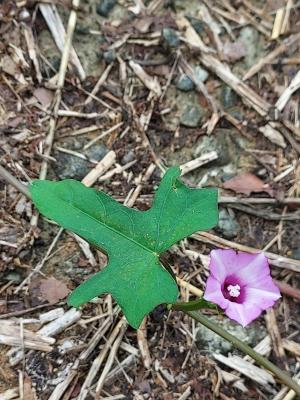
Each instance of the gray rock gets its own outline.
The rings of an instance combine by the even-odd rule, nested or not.
[[[129,152],[124,155],[121,161],[122,164],[126,164],[134,160],[135,156],[134,152],[131,149]]]
[[[257,321],[244,328],[226,317],[220,319],[213,316],[209,318],[221,326],[227,331],[236,337],[252,347],[253,347],[261,340],[265,337],[266,331],[264,327]],[[201,351],[207,354],[211,354],[216,353],[226,354],[234,349],[231,343],[227,342],[227,341],[208,329],[202,325],[197,326],[196,341],[197,346]]]
[[[210,185],[220,185],[223,183],[226,176],[233,176],[240,172],[245,171],[245,165],[252,161],[248,153],[244,153],[242,149],[249,147],[249,142],[236,133],[238,132],[234,129],[229,129],[215,128],[214,135],[208,136],[200,136],[198,142],[193,152],[193,158],[197,157],[214,150],[218,155],[218,159],[194,171],[193,174],[194,180],[197,185],[205,186]]]
[[[84,21],[79,21],[81,20],[77,21],[75,28],[75,33],[82,35],[90,34],[89,33],[89,28],[85,23]]]
[[[258,31],[254,28],[249,26],[245,26],[247,27],[242,28],[239,36],[238,41],[242,42],[244,46],[247,50],[244,60],[245,66],[249,68],[256,63],[258,59],[262,58],[264,53],[262,38]]]
[[[177,82],[176,87],[180,90],[185,91],[189,91],[194,90],[195,86],[193,82],[186,74],[182,74]],[[204,82],[208,77],[208,72],[199,66],[195,66],[197,67],[194,67],[194,72],[196,77],[199,81]]]
[[[178,47],[180,43],[180,40],[178,34],[174,29],[170,28],[164,28],[162,32],[164,40],[165,40],[167,44],[171,47]]]
[[[292,252],[291,257],[295,259],[300,260],[300,248],[296,248],[298,249],[293,249]]]
[[[221,94],[221,102],[225,110],[226,110],[236,105],[238,101],[238,97],[234,91],[233,92],[232,88],[227,85],[224,84],[222,87]]]
[[[196,18],[192,17],[187,17],[187,18],[197,33],[202,33],[204,31],[205,27],[205,23]]]
[[[71,179],[82,180],[87,174],[91,169],[91,163],[88,161],[72,155],[60,152],[55,152],[54,155],[57,161],[53,166],[53,168],[59,179]],[[88,158],[96,161],[100,161],[108,151],[105,146],[96,144],[90,148],[83,152]]]
[[[179,78],[177,82],[176,87],[180,90],[186,92],[193,90],[195,87],[194,83],[193,82],[186,74],[182,74]]]
[[[180,123],[185,126],[188,127],[193,128],[198,127],[204,114],[203,110],[202,109],[199,104],[195,104],[193,105],[187,105],[184,109],[180,117]]]
[[[17,271],[10,271],[5,275],[3,279],[6,281],[11,281],[15,283],[15,284],[19,284],[22,280],[22,278],[21,274]]]
[[[236,237],[240,230],[240,226],[236,220],[235,217],[234,212],[230,209],[226,209],[222,208],[219,212],[219,220],[218,224],[217,229],[225,238],[230,239]]]
[[[63,153],[56,153],[55,157],[57,161],[53,167],[59,179],[63,180],[64,179],[71,179],[82,180],[89,171],[88,162],[82,159],[75,156]]]
[[[101,144],[94,144],[93,146],[87,149],[84,153],[87,157],[96,161],[100,161],[108,152],[108,151],[107,147]]]
[[[115,61],[117,56],[116,57],[116,52],[113,50],[109,50],[103,53],[103,57],[106,62],[111,63]]]
[[[97,4],[96,9],[97,13],[102,16],[104,17],[108,17],[110,13],[113,9],[117,2],[116,0],[102,0]]]
[[[230,134],[230,132],[225,132],[225,131],[218,134],[211,136],[203,136],[200,143],[197,147],[195,151],[195,157],[197,157],[208,152],[212,151],[216,151],[218,154],[218,159],[214,161],[214,165],[218,166],[222,166],[228,164],[231,160],[231,149],[233,145]]]
[[[207,79],[209,75],[209,73],[204,69],[200,66],[196,66],[194,69],[195,74],[198,80],[202,81],[200,82],[205,82]]]

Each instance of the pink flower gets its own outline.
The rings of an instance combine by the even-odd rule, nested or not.
[[[207,281],[204,297],[207,300],[219,305],[224,310],[226,315],[230,318],[245,326],[258,317],[266,309],[273,306],[276,300],[280,298],[280,292],[277,286],[273,283],[271,275],[268,261],[262,252],[255,254],[218,249],[211,252],[210,266],[210,275]]]

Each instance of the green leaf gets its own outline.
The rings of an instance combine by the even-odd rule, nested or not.
[[[34,203],[41,213],[57,222],[65,228],[74,232],[109,255],[109,262],[102,272],[97,273],[74,290],[68,300],[70,305],[77,307],[104,293],[111,293],[122,309],[130,325],[138,328],[144,316],[159,304],[175,302],[178,292],[176,282],[159,261],[159,255],[175,243],[196,231],[208,229],[216,225],[218,216],[217,205],[217,189],[189,189],[179,180],[180,172],[179,167],[172,167],[164,176],[155,197],[153,206],[145,212],[125,207],[104,193],[87,187],[73,179],[59,182],[41,181],[34,181],[30,188]]]

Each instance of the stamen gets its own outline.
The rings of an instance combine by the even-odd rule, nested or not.
[[[230,296],[233,297],[239,297],[241,288],[240,287],[237,283],[236,285],[228,285],[227,289],[228,291]]]

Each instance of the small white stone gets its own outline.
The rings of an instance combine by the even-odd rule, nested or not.
[[[233,297],[239,297],[240,293],[240,289],[241,289],[239,285],[237,284],[235,285],[229,285],[227,288],[228,291],[230,296]]]

